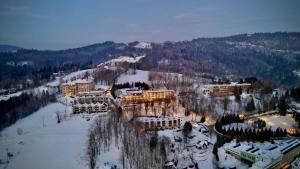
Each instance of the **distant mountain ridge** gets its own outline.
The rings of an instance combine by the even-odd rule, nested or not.
[[[0,44],[0,52],[18,52],[16,51],[23,48],[16,46],[12,45]]]
[[[170,70],[174,70],[177,72],[188,72],[192,70],[196,72],[224,75],[255,76],[265,80],[273,80],[281,84],[300,84],[299,77],[292,70],[300,70],[300,33],[296,32],[289,33],[283,32],[278,32],[276,33],[265,33],[243,34],[226,37],[216,38],[200,38],[189,41],[173,42],[168,42],[161,45],[153,45],[152,55],[155,59],[147,57],[145,59],[149,58],[148,62],[154,64],[153,60],[158,60],[158,66]],[[167,64],[161,64],[163,60],[168,60],[171,62]]]
[[[264,33],[242,34],[225,37],[207,38],[199,38],[187,41],[156,43],[135,42],[127,43],[117,43],[109,41],[72,49],[52,51],[48,50],[44,51],[23,49],[19,50],[15,53],[1,54],[0,66],[8,67],[5,63],[13,61],[28,61],[33,68],[37,68],[53,66],[58,66],[69,63],[80,64],[90,62],[97,64],[122,56],[138,56],[147,55],[138,62],[142,63],[136,66],[142,69],[160,69],[177,72],[185,73],[189,72],[204,73],[223,76],[255,76],[262,79],[268,79],[276,81],[282,84],[290,85],[299,83],[299,77],[295,75],[295,71],[300,70],[300,33],[296,32],[277,32],[275,33]]]

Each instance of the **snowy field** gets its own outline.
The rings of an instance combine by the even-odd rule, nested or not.
[[[123,83],[130,82],[128,83],[137,82],[143,82],[148,83],[149,71],[137,70],[136,69],[136,74],[125,74],[127,73],[120,75],[120,76],[117,81],[117,83]]]
[[[275,115],[265,115],[258,118],[264,120],[266,123],[266,127],[264,128],[270,128],[274,131],[278,128],[287,129],[292,127],[297,124],[296,123],[293,118],[294,117],[288,116],[290,115],[285,116]],[[250,121],[245,121],[245,123],[233,123],[225,125],[224,124],[224,129],[228,130],[230,128],[241,128],[244,130],[249,128],[251,129],[253,128]]]
[[[260,119],[264,120],[266,123],[266,127],[270,127],[274,130],[275,130],[279,127],[281,127],[283,129],[287,129],[294,126],[295,124],[296,126],[296,123],[292,117],[288,115],[284,116],[276,115],[268,115],[266,116],[260,117]]]
[[[86,164],[85,151],[87,136],[89,127],[92,120],[87,121],[81,117],[70,117],[58,124],[56,121],[55,111],[60,111],[63,115],[66,111],[67,116],[71,112],[71,108],[59,103],[54,103],[48,105],[29,116],[16,122],[16,123],[2,131],[0,136],[0,158],[4,163],[6,160],[6,154],[7,150],[14,155],[9,161],[9,164],[0,164],[0,168],[13,169],[25,168],[28,169],[68,169],[66,168],[78,169],[87,168]]]

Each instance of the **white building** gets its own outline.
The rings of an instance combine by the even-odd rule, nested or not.
[[[226,152],[236,157],[237,159],[252,162],[252,169],[273,169],[289,167],[290,163],[294,160],[294,158],[300,155],[300,139],[289,139],[287,140],[277,140],[276,144],[268,143],[261,143],[251,144],[244,142],[240,143],[236,143],[233,141],[229,143],[224,144],[224,148]]]
[[[88,103],[81,104],[77,103],[72,106],[73,108],[73,112],[74,114],[85,113],[104,113],[108,111],[108,104],[106,103],[94,103],[86,104]]]
[[[174,128],[181,127],[183,124],[183,118],[181,117],[169,117],[171,116],[165,117],[157,117],[143,116],[139,116],[141,117],[136,117],[135,120],[136,124],[140,127],[141,130],[148,130],[161,129]]]
[[[110,98],[107,94],[106,91],[92,91],[88,92],[78,92],[77,96],[75,98],[73,105],[72,104],[74,114],[81,113],[102,113],[107,112],[110,104]]]

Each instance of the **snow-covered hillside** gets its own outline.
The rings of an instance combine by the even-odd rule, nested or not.
[[[17,93],[14,93],[6,95],[1,95],[0,97],[0,101],[4,100],[5,101],[13,97],[15,97],[19,96],[23,93],[29,93],[33,92],[33,94],[38,95],[42,94],[43,91],[48,91],[50,95],[51,94],[52,94],[56,91],[52,91],[47,88],[47,86],[58,86],[60,85],[59,78],[56,78],[56,79],[38,87],[36,87],[32,89],[28,89],[16,92]],[[68,81],[82,78],[87,72],[90,74],[91,74],[97,69],[84,69],[86,70],[81,70],[74,72],[71,73],[63,77],[62,79],[63,83],[64,81]]]
[[[1,95],[0,97],[0,101],[3,101],[1,100],[5,101],[11,99],[9,98],[20,96],[23,92],[24,91],[20,91],[18,92],[6,95]]]
[[[135,74],[126,74],[128,73],[123,74],[117,79],[117,83],[123,83],[130,82],[128,83],[137,82],[143,82],[148,83],[149,71],[138,70],[137,69]]]
[[[246,48],[253,49],[257,51],[265,51],[277,53],[296,54],[299,54],[300,52],[300,51],[289,50],[277,49],[273,49],[265,45],[260,45],[244,41],[245,42],[239,42],[225,41],[225,43],[229,45],[233,45],[235,48],[242,49]]]
[[[44,90],[44,92],[48,91],[50,93],[48,94],[53,94],[53,91],[47,90],[49,89],[45,86],[43,85],[32,89],[28,89],[16,92],[17,93],[14,93],[6,95],[1,95],[0,97],[0,101],[3,101],[1,100],[5,101],[10,99],[10,98],[19,96],[23,93],[33,93],[35,95],[41,95]]]
[[[52,169],[65,169],[70,168],[77,169],[87,168],[85,157],[85,153],[86,141],[89,127],[92,120],[88,121],[80,117],[74,117],[68,118],[60,123],[61,124],[56,123],[56,110],[64,114],[69,115],[72,109],[60,103],[55,103],[44,107],[27,117],[16,122],[16,123],[2,131],[0,136],[0,157],[1,161],[6,162],[6,156],[7,150],[14,155],[9,161],[9,164],[0,164],[0,168],[13,169],[25,168],[32,169],[39,169],[43,168]]]
[[[84,69],[86,70],[81,70],[74,72],[71,73],[63,77],[63,81],[68,81],[72,79],[75,80],[73,79],[78,79],[83,77],[86,73],[92,74],[96,69]]]
[[[135,48],[149,49],[153,48],[152,47],[150,43],[144,42],[139,42],[136,46],[135,44]]]
[[[299,78],[300,76],[300,70],[295,70],[293,71]]]
[[[147,55],[141,55],[143,56],[139,56],[134,58],[135,57],[125,56],[119,56],[118,58],[112,59],[106,62],[100,64],[99,66],[103,65],[104,64],[116,63],[123,62],[134,63],[138,62],[138,61],[146,56]]]

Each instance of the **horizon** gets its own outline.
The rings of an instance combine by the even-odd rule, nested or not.
[[[95,42],[88,44],[84,44],[80,46],[76,46],[68,48],[56,49],[45,49],[29,48],[25,48],[21,46],[19,46],[12,44],[6,44],[0,43],[0,46],[5,46],[3,45],[18,47],[27,50],[31,50],[48,51],[56,51],[65,50],[74,49],[91,46],[97,44],[101,44],[107,42],[120,43],[129,44],[127,43],[138,42],[154,43],[158,43],[175,42],[175,43],[178,42],[191,41],[195,39],[208,38],[220,38],[243,35],[263,34],[272,33],[270,34],[279,33],[300,33],[300,31],[298,32],[290,32],[278,31],[276,32],[261,32],[247,33],[231,34],[233,35],[220,36],[202,37],[196,37],[192,39],[183,40],[179,40],[175,41],[167,40],[161,42],[145,41],[137,41],[124,42],[114,41],[108,40],[99,42]]]
[[[11,1],[5,0],[0,2],[0,20],[2,27],[0,34],[0,44],[5,44],[18,46],[29,49],[48,50],[59,50],[75,48],[108,41],[124,43],[139,41],[159,43],[167,41],[187,41],[198,38],[223,37],[242,34],[285,32],[300,32],[300,21],[296,17],[300,15],[300,11],[296,8],[300,5],[300,1],[290,1],[287,3],[283,1],[263,1],[255,0],[250,3],[241,2],[236,0],[228,2],[224,1],[212,2],[202,1],[174,2],[170,0],[162,1],[136,0],[126,1],[92,1],[88,3],[80,1],[67,2],[55,1],[47,2],[31,0],[26,2],[22,1]]]

